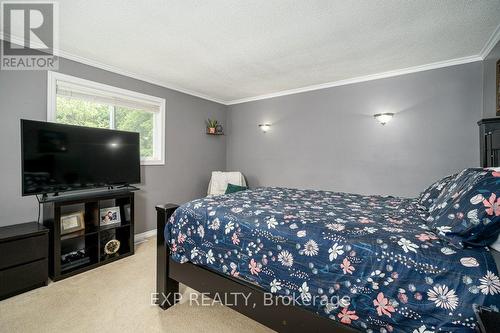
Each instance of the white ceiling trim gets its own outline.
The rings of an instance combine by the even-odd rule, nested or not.
[[[500,40],[500,23],[493,32],[483,48],[479,54],[483,60],[485,59],[494,47]]]
[[[84,64],[125,76],[129,77],[143,81],[169,89],[214,102],[226,105],[226,101],[225,101],[212,97],[193,91],[164,82],[160,80],[154,79],[147,76],[128,71],[114,66],[109,65],[63,51],[59,51],[59,55],[58,56]]]
[[[166,83],[160,80],[154,79],[147,76],[136,73],[113,66],[67,52],[59,49],[55,49],[54,52],[58,57],[62,57],[67,59],[114,73],[132,78],[183,93],[221,104],[226,105],[226,101],[215,98],[187,89]],[[25,45],[25,40],[18,37],[5,34],[0,30],[0,39],[1,39],[20,45]],[[36,46],[38,45],[34,42],[30,42]]]
[[[447,67],[470,63],[484,60],[489,53],[500,39],[500,25],[498,25],[479,54],[477,55],[459,58],[395,70],[331,82],[314,85],[251,97],[228,101],[208,96],[204,94],[180,87],[140,74],[136,73],[80,56],[61,50],[55,50],[55,54],[61,57],[111,72],[117,74],[129,77],[176,91],[221,104],[226,105],[231,105],[295,94],[305,92],[352,84],[392,77]],[[0,39],[6,40],[20,45],[24,45],[24,39],[8,35],[0,31]]]
[[[288,90],[247,98],[240,99],[227,102],[226,105],[231,105],[283,96],[288,95],[311,91],[357,83],[392,77],[441,68],[464,64],[484,60],[481,56],[477,55],[475,56],[465,57],[418,66],[411,67],[369,75],[326,83]]]

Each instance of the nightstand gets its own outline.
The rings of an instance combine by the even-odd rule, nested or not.
[[[0,300],[16,295],[35,288],[47,285],[48,279],[48,236],[49,230],[36,222],[25,223],[3,227],[0,227]]]

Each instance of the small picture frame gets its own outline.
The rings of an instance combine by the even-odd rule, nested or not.
[[[62,215],[60,219],[60,223],[61,235],[63,235],[83,230],[85,229],[84,213],[82,212],[75,212],[77,213],[65,214],[67,215]]]
[[[100,209],[100,226],[106,226],[121,223],[120,207],[107,207],[109,208]]]

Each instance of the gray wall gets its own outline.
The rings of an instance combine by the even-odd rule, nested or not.
[[[166,164],[162,166],[142,166],[142,178],[141,191],[136,193],[136,234],[156,228],[154,205],[171,201],[181,203],[205,195],[211,171],[225,169],[225,138],[205,135],[204,121],[209,117],[216,118],[225,124],[226,106],[198,98],[71,61],[62,59],[60,63],[60,72],[71,75],[159,97],[166,98]],[[40,71],[0,71],[0,156],[2,157],[0,179],[1,188],[0,195],[0,225],[7,225],[36,220],[37,206],[35,197],[21,197],[20,148],[20,118],[46,120],[47,91],[47,73]]]
[[[496,63],[500,58],[500,42],[496,44],[496,45],[488,55],[483,62],[484,70],[484,78],[483,85],[484,83],[483,102],[483,112],[484,118],[489,118],[496,117]]]
[[[482,116],[482,62],[468,64],[373,81],[251,102],[231,106],[227,115],[227,170],[241,170],[246,175],[251,186],[269,185],[333,190],[371,194],[389,194],[405,196],[415,196],[434,180],[466,167],[479,165],[478,127],[476,123]],[[392,122],[384,126],[375,121],[372,115],[383,111],[397,113]],[[258,123],[270,122],[274,125],[268,133],[262,133],[258,127]]]
[[[167,102],[166,117],[166,166],[142,166],[142,190],[137,193],[136,233],[155,229],[154,205],[166,202],[183,202],[203,196],[212,170],[240,170],[246,174],[251,186],[267,185],[325,189],[362,193],[372,193],[414,196],[428,184],[436,179],[465,167],[478,165],[478,132],[476,123],[483,115],[483,64],[475,63],[436,70],[241,104],[229,107],[64,59],[60,63],[60,72],[164,98]],[[46,72],[30,71],[0,71],[0,154],[3,158],[0,176],[0,225],[8,225],[36,219],[36,201],[34,197],[21,197],[19,118],[46,120]],[[204,134],[204,119],[214,116],[226,125],[226,137],[212,137]],[[379,124],[371,117],[375,112],[397,112],[392,122],[385,126]],[[272,130],[264,135],[256,125],[265,122],[273,123]]]

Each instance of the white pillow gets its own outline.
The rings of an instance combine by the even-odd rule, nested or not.
[[[241,172],[231,172],[213,171],[212,174],[207,193],[208,196],[225,194],[225,192],[229,183],[240,186],[246,186],[245,179]]]

